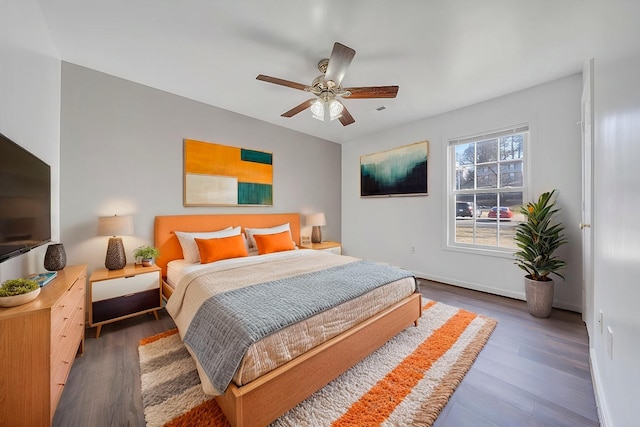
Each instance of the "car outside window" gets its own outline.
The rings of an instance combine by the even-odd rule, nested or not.
[[[515,239],[515,225],[524,219],[520,210],[526,195],[526,159],[529,130],[529,125],[521,125],[506,129],[475,136],[453,139],[449,141],[449,206],[447,218],[449,232],[447,245],[453,247],[495,250],[509,252],[516,248]]]

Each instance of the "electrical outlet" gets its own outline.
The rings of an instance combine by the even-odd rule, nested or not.
[[[415,246],[411,246],[409,252],[410,254],[414,254],[416,249]]]
[[[613,360],[613,332],[611,328],[612,327],[607,327],[607,352],[610,359]]]

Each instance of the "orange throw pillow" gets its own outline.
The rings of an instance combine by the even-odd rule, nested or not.
[[[274,234],[258,234],[254,235],[259,254],[262,255],[276,252],[292,250],[294,249],[294,245],[291,239],[291,234],[289,230]]]
[[[200,255],[200,261],[202,265],[220,260],[241,257],[245,257],[248,255],[245,244],[244,239],[242,235],[235,235],[235,236],[207,239],[194,238],[198,247]]]

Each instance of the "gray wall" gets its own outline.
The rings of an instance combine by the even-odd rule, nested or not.
[[[339,240],[341,235],[340,221],[341,199],[340,145],[306,135],[72,64],[62,62],[61,153],[62,172],[61,211],[61,233],[70,263],[88,263],[90,271],[103,265],[108,238],[96,236],[98,216],[134,214],[135,235],[123,237],[128,260],[133,260],[132,252],[137,246],[153,242],[153,220],[156,215],[178,214],[298,212],[304,214],[325,211],[328,225],[323,228],[323,238]],[[205,141],[226,145],[272,152],[274,165],[274,206],[267,207],[183,207],[183,138]],[[238,96],[252,96],[239,90]]]
[[[12,1],[1,1],[0,12],[0,132],[37,156],[50,165],[51,169],[52,195],[52,240],[59,240],[59,198],[60,170],[59,147],[60,112],[60,62],[58,53],[54,46],[36,0]],[[11,259],[0,264],[0,283],[6,280],[38,272],[44,271],[43,262],[46,244],[27,253]]]
[[[498,254],[490,255],[447,249],[447,145],[450,138],[481,133],[526,122],[530,123],[529,160],[529,199],[536,198],[542,192],[558,188],[558,204],[562,210],[559,220],[565,224],[569,244],[561,248],[559,255],[569,263],[564,273],[566,280],[556,279],[555,305],[581,312],[581,236],[577,226],[581,217],[581,143],[580,128],[577,124],[580,118],[581,74],[569,77],[403,126],[343,145],[343,185],[342,218],[344,250],[347,254],[390,262],[408,268],[420,276],[465,287],[516,298],[524,299],[524,272],[514,265],[512,254]],[[425,197],[404,197],[365,199],[359,197],[359,157],[424,140],[429,140],[429,195]],[[410,253],[410,246],[415,246],[415,253]]]

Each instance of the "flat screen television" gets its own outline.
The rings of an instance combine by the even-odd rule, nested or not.
[[[26,252],[51,240],[51,177],[50,166],[11,140],[0,133],[0,263]]]

